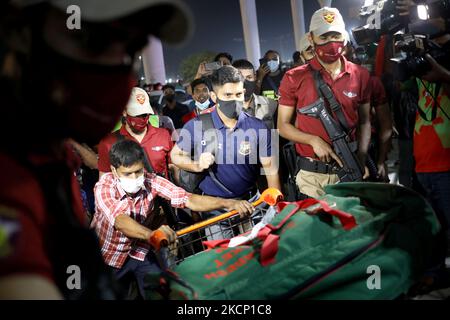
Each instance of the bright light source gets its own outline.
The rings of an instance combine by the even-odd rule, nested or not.
[[[374,2],[374,0],[365,0],[364,5],[365,6],[372,6]]]
[[[141,80],[144,80],[145,78],[146,77],[141,77]]]
[[[168,81],[170,83],[172,83],[172,78],[169,78]]]
[[[142,56],[139,56],[139,60],[143,59],[142,58]]]
[[[418,15],[419,19],[424,20],[425,20],[429,19],[428,8],[428,6],[424,5],[418,5],[417,7]]]

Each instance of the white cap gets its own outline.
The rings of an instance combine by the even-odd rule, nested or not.
[[[90,22],[105,22],[134,15],[142,10],[159,6],[167,6],[172,8],[173,12],[168,21],[160,25],[159,34],[156,36],[169,43],[179,43],[192,36],[192,29],[193,21],[192,14],[188,7],[182,2],[178,0],[11,0],[12,3],[20,7],[26,7],[46,2],[59,9],[65,13],[69,6],[74,5],[80,7],[81,19]],[[151,10],[147,10],[148,19],[152,18]],[[141,17],[143,25],[150,24],[145,21],[145,17]]]
[[[319,36],[332,31],[341,33],[345,36],[347,32],[345,28],[345,23],[341,14],[338,9],[334,8],[327,7],[323,7],[315,12],[312,17],[310,25],[310,32],[313,32],[314,35]]]
[[[308,38],[309,33],[307,33],[303,35],[300,41],[299,48],[300,52],[306,51],[311,45],[311,44]]]
[[[150,104],[149,96],[146,91],[138,87],[134,87],[127,105],[126,110],[127,114],[133,117],[138,116],[144,114],[155,114]]]

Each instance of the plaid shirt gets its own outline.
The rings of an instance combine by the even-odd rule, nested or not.
[[[106,173],[95,186],[96,212],[90,227],[95,228],[100,241],[102,255],[106,263],[112,267],[121,268],[128,256],[138,260],[143,261],[149,250],[149,244],[144,241],[130,239],[114,227],[116,217],[122,214],[126,214],[142,225],[153,208],[153,201],[156,196],[160,196],[170,201],[173,207],[182,208],[184,207],[190,194],[183,189],[176,186],[169,181],[154,174],[146,176],[145,187],[132,197],[126,194],[112,173]]]

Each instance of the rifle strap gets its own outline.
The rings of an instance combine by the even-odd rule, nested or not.
[[[340,124],[344,131],[348,134],[349,132],[349,126],[344,114],[342,108],[340,104],[336,99],[331,89],[325,82],[322,76],[318,70],[314,70],[314,80],[316,85],[316,89],[319,97],[325,100],[323,101],[328,101],[330,109],[337,117]]]

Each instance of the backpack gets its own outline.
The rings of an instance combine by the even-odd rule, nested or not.
[[[204,243],[211,249],[189,257],[174,268],[174,272],[189,285],[190,289],[176,284],[172,284],[172,294],[175,298],[224,300],[271,299],[395,299],[405,295],[431,264],[432,256],[440,226],[434,212],[425,199],[415,192],[401,186],[375,183],[343,183],[325,187],[326,194],[320,198],[278,204],[279,212],[269,225],[260,230],[256,239],[235,247],[228,247],[227,240]]]

